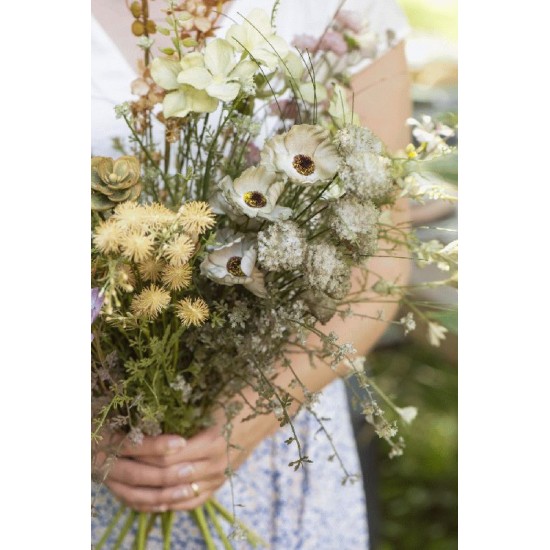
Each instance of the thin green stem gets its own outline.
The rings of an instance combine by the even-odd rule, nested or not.
[[[210,532],[208,524],[205,517],[204,510],[203,506],[200,506],[191,512],[200,529],[201,533],[203,536],[208,550],[216,550],[216,547],[214,541]]]
[[[121,530],[113,548],[113,550],[119,550],[127,534],[131,528],[136,518],[137,514],[134,510],[131,510]]]
[[[207,501],[204,506],[212,522],[217,533],[221,540],[225,550],[232,550],[232,547],[220,523],[219,523],[216,511],[211,502]]]
[[[107,527],[102,536],[96,545],[95,544],[94,550],[100,550],[106,542],[110,536],[112,532],[118,523],[119,520],[123,513],[126,509],[127,506],[121,505],[113,518]]]
[[[146,540],[146,535],[148,518],[149,514],[142,512],[138,513],[138,526],[137,537],[136,542],[137,550],[145,550]]]
[[[171,546],[171,541],[172,529],[174,521],[175,515],[174,511],[168,511],[162,514],[161,518],[163,537],[163,550],[170,550]]]

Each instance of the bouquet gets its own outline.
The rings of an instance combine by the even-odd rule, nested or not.
[[[456,200],[440,177],[453,171],[457,155],[447,143],[455,130],[432,119],[411,120],[418,143],[392,157],[378,137],[360,124],[354,110],[347,71],[363,58],[375,55],[375,39],[352,18],[339,14],[320,40],[299,36],[294,50],[276,33],[275,16],[256,9],[234,22],[224,38],[213,37],[224,2],[167,2],[165,26],[157,26],[148,18],[147,1],[132,2],[133,30],[144,53],[141,76],[131,84],[137,99],[116,107],[116,115],[126,121],[131,140],[116,142],[119,158],[93,157],[91,161],[92,251],[92,398],[94,447],[116,458],[116,450],[103,441],[104,431],[120,433],[136,444],[146,435],[171,433],[189,437],[211,424],[211,412],[220,405],[226,413],[225,438],[230,449],[232,422],[242,406],[235,398],[247,386],[259,395],[252,415],[274,414],[290,431],[287,443],[296,447],[296,459],[288,466],[301,469],[313,460],[303,452],[289,410],[296,398],[277,383],[278,368],[293,369],[288,353],[302,353],[335,369],[343,364],[365,391],[359,398],[366,419],[389,445],[391,457],[401,455],[404,443],[387,412],[409,423],[417,413],[413,407],[398,408],[368,376],[352,345],[322,327],[334,316],[353,316],[352,304],[366,300],[401,301],[411,310],[398,321],[378,319],[413,331],[418,319],[425,320],[435,345],[447,331],[409,297],[412,289],[370,273],[368,259],[375,255],[412,257],[424,265],[436,263],[445,275],[437,284],[457,285],[457,244],[422,243],[407,226],[393,223],[390,209],[397,200]],[[146,548],[148,534],[157,520],[161,522],[165,548],[169,548],[174,513],[139,514],[122,506],[96,548],[103,547],[117,524],[123,521],[118,546],[137,522],[136,549]],[[219,525],[222,518],[255,545],[262,541],[213,499],[192,512],[209,548],[214,548],[210,528],[215,529],[227,549],[233,545]],[[153,56],[154,33],[170,36],[173,46]],[[314,405],[319,396],[303,387],[304,400],[298,405],[315,416]],[[99,482],[107,477],[110,459],[94,472]],[[317,336],[318,347],[307,344],[309,333]],[[343,483],[354,479],[343,467]],[[351,290],[354,277],[359,287]],[[315,417],[324,431],[323,419]]]

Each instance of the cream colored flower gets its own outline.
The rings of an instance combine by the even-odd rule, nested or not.
[[[177,314],[185,327],[194,326],[200,326],[209,318],[209,308],[205,301],[200,298],[193,299],[189,298],[186,298],[180,301],[176,307]]]
[[[162,273],[162,283],[172,290],[180,290],[189,287],[192,279],[192,268],[188,265],[181,266],[166,266]]]
[[[210,252],[201,264],[200,268],[203,275],[220,284],[231,286],[232,285],[241,284],[255,295],[263,298],[267,296],[264,281],[264,275],[256,266],[256,260],[257,254],[256,249],[252,242],[243,235],[231,235],[222,233],[225,242],[210,248]]]
[[[185,230],[193,234],[201,234],[215,225],[215,218],[210,206],[207,202],[199,201],[190,201],[182,205],[179,210],[178,215],[179,222]]]
[[[175,237],[175,238],[165,245],[163,252],[163,256],[169,261],[170,265],[179,266],[186,264],[192,256],[195,250],[195,244],[191,238],[188,235],[182,234]]]
[[[413,406],[408,406],[402,408],[396,407],[396,411],[405,423],[410,424],[416,417],[418,413],[418,409]]]
[[[272,221],[288,219],[292,214],[292,209],[276,205],[285,185],[280,175],[264,166],[247,168],[234,182],[228,175],[220,183],[223,196],[228,203],[238,211],[243,213],[250,218],[258,218]]]
[[[152,257],[139,264],[138,268],[141,278],[145,281],[157,282],[160,278],[165,265],[164,262],[160,261],[153,257]]]
[[[118,252],[122,240],[124,236],[124,231],[114,221],[110,220],[105,222],[100,223],[95,230],[93,241],[98,250],[103,253]]]
[[[148,288],[144,289],[140,294],[134,297],[131,306],[131,310],[139,317],[145,317],[151,320],[155,319],[168,305],[170,302],[170,294],[166,291],[153,284]]]
[[[270,69],[274,69],[277,65],[280,58],[285,59],[289,52],[288,44],[280,37],[276,35],[272,27],[269,15],[263,10],[255,7],[248,15],[245,19],[242,24],[234,24],[228,30],[226,36],[227,41],[234,47],[237,52],[245,52],[258,61],[266,66]]]
[[[191,86],[178,83],[177,78],[178,74],[182,71],[193,66],[200,66],[200,61],[196,63],[202,56],[199,54],[189,54],[180,62],[171,59],[155,58],[151,64],[151,75],[154,81],[161,87],[168,91],[163,101],[163,113],[165,117],[186,117],[190,112],[205,113],[210,113],[216,110],[218,104],[218,100],[209,96],[204,90],[199,90]],[[184,59],[189,57],[194,56],[192,59]]]
[[[339,165],[339,158],[336,149],[332,143],[329,131],[318,126],[304,124],[293,126],[290,131],[284,134],[275,136],[267,141],[261,155],[263,164],[277,171],[285,173],[292,182],[304,185],[312,185],[330,181],[337,173]]]
[[[208,43],[204,51],[204,56],[200,58],[193,57],[193,66],[183,69],[176,78],[179,84],[192,86],[198,90],[204,90],[210,97],[224,102],[231,101],[237,97],[242,85],[250,82],[253,75],[257,69],[257,65],[251,61],[242,61],[238,64],[235,60],[235,51],[229,42],[223,39],[216,39]]]
[[[132,232],[124,237],[121,242],[122,252],[124,256],[136,262],[142,262],[149,258],[153,252],[154,242],[153,236],[144,234],[139,232]]]

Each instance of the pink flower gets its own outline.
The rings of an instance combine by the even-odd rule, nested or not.
[[[246,158],[246,163],[248,167],[253,166],[259,163],[261,159],[260,150],[254,143],[250,142],[247,146],[247,150],[245,158]]]
[[[310,35],[303,34],[301,35],[296,35],[293,40],[292,43],[293,46],[300,50],[308,50],[312,53],[314,53],[318,44],[318,38]]]
[[[336,21],[346,29],[348,29],[355,33],[359,33],[363,27],[361,18],[358,13],[350,10],[341,10],[336,17]]]
[[[282,117],[280,118],[295,120],[297,119],[299,114],[297,102],[293,99],[283,99],[278,101],[278,106],[276,102],[269,103],[269,113],[272,115]]]
[[[321,41],[320,50],[331,51],[338,55],[343,55],[348,52],[348,47],[341,33],[334,31],[330,30],[326,32]]]

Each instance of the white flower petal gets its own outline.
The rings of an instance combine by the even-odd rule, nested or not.
[[[236,83],[211,83],[206,89],[207,93],[211,96],[225,102],[231,101],[236,98],[240,90],[240,84]]]
[[[177,78],[178,84],[186,84],[192,86],[197,89],[202,90],[208,87],[212,82],[212,76],[206,68],[198,67],[194,67],[187,69],[180,72]]]
[[[235,66],[234,49],[230,43],[226,40],[219,38],[212,41],[206,46],[204,56],[204,62],[207,69],[215,76],[227,76]]]
[[[177,76],[181,69],[180,63],[174,60],[159,58],[155,58],[152,62],[150,68],[151,76],[155,82],[158,85],[166,90],[173,90],[178,88]]]
[[[166,95],[163,102],[163,113],[165,117],[185,117],[189,113],[190,109],[185,95],[182,90],[177,90]]]

